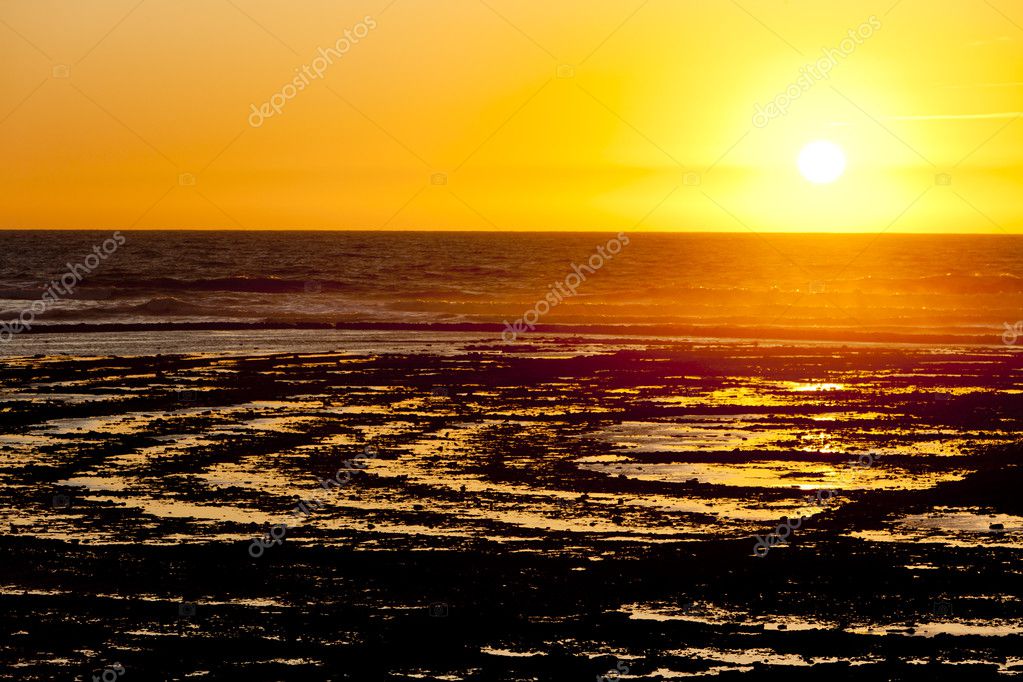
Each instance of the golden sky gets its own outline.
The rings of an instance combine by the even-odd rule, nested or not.
[[[881,2],[798,0],[396,0],[275,2],[262,0],[5,0],[0,3],[0,122],[2,228],[627,229],[717,231],[1022,232],[1023,129],[1023,4],[1013,0],[885,0]],[[832,184],[813,185],[801,176],[795,160],[805,144],[823,138],[844,149],[847,170]]]

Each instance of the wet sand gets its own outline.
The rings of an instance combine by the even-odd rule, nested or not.
[[[16,680],[88,679],[119,662],[127,679],[591,680],[598,676],[659,680],[695,677],[774,679],[999,679],[1023,672],[1023,500],[1019,433],[1023,412],[1023,355],[1011,348],[689,342],[599,337],[534,338],[514,346],[436,332],[430,342],[412,338],[372,354],[352,336],[327,352],[10,358],[0,367],[0,503],[3,507],[0,655]],[[754,536],[769,536],[783,517],[804,517],[799,528],[761,557]],[[301,502],[317,499],[303,515],[288,514]],[[350,473],[336,486],[320,486],[343,470]],[[346,468],[369,445],[374,455]]]

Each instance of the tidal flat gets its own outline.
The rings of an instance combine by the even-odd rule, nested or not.
[[[1023,673],[1023,449],[1023,355],[1011,348],[707,342],[601,337],[538,337],[525,344],[453,339],[442,353],[337,347],[325,352],[6,358],[0,366],[0,553],[0,657],[13,680],[86,680],[117,662],[132,679],[516,680],[669,679],[1001,679]],[[786,517],[802,524],[761,557],[752,548]],[[375,452],[337,486],[321,485],[370,446]],[[288,533],[255,558],[248,549],[281,523]],[[288,512],[313,498],[319,502],[299,518]]]

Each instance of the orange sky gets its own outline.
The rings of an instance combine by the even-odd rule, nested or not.
[[[1009,0],[917,0],[821,3],[817,0],[635,0],[607,3],[577,0],[398,0],[284,3],[267,0],[7,0],[0,5],[0,145],[4,151],[0,200],[3,228],[641,229],[646,230],[1020,232],[1023,157],[1023,5]],[[813,185],[800,176],[794,161],[804,143],[828,139],[845,149],[848,169],[833,185]],[[787,113],[753,118],[788,90]],[[280,112],[261,121],[251,112],[276,101]]]

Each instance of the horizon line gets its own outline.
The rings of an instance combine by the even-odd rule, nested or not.
[[[203,228],[193,227],[165,228],[99,227],[38,227],[16,228],[0,227],[0,233],[27,232],[99,232],[111,230],[136,233],[149,232],[158,232],[281,233],[288,232],[299,233],[326,232],[400,234],[414,233],[419,234],[505,234],[509,233],[526,234],[603,234],[620,232],[634,234],[746,235],[760,236],[767,235],[836,236],[870,235],[875,236],[889,235],[908,236],[1023,236],[1023,229],[1017,232],[1008,231],[958,232],[903,232],[883,229],[876,231],[863,230],[834,232],[829,231],[737,230],[677,230],[602,228],[536,229],[479,229],[457,228],[429,229],[334,228],[248,228],[226,227]]]

